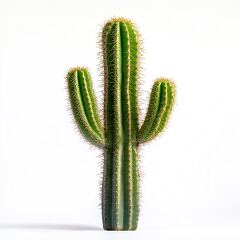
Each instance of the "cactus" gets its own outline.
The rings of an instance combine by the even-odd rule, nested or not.
[[[139,214],[139,186],[140,178],[139,173],[138,150],[139,145],[147,142],[153,139],[164,129],[173,106],[175,89],[174,83],[167,79],[163,78],[157,79],[152,88],[148,109],[141,128],[139,126],[138,90],[139,68],[140,48],[139,34],[135,26],[130,20],[122,18],[112,18],[104,25],[101,40],[104,70],[104,125],[102,125],[98,111],[90,75],[87,68],[79,67],[71,69],[67,75],[69,98],[73,116],[78,127],[83,136],[92,144],[103,149],[104,153],[103,179],[102,186],[102,214],[103,226],[105,230],[135,230],[137,226]]]

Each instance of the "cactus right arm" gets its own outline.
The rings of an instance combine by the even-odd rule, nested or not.
[[[173,106],[175,94],[175,87],[174,83],[167,79],[161,78],[154,83],[151,94],[147,113],[144,121],[138,133],[138,143],[144,143],[150,141],[154,138],[160,133],[161,133],[166,125]]]
[[[69,71],[67,75],[69,98],[74,118],[75,118],[77,125],[80,130],[82,134],[87,140],[93,144],[98,147],[104,147],[104,134],[102,125],[97,110],[96,102],[92,86],[90,74],[86,68],[74,68]]]

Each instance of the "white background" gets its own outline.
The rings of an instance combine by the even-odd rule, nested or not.
[[[39,240],[112,239],[228,239],[240,239],[240,106],[240,1],[228,0],[134,0],[130,1],[120,0],[83,1],[79,0],[0,0],[0,225],[0,240]],[[140,97],[144,116],[150,89],[155,78],[161,76],[172,78],[177,83],[177,102],[168,127],[162,137],[141,149],[143,178],[142,183],[142,205],[138,231],[117,233],[105,232],[101,230],[101,217],[99,191],[101,151],[89,147],[74,130],[67,104],[64,78],[68,69],[77,65],[90,67],[98,99],[102,96],[100,87],[101,83],[98,73],[98,54],[97,38],[104,22],[115,15],[131,18],[138,26],[144,41],[143,76],[141,82],[142,93]]]

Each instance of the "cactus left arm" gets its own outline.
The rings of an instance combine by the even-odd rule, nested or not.
[[[103,127],[101,123],[100,118],[98,114],[96,102],[95,97],[93,90],[91,78],[89,73],[86,68],[73,68],[68,72],[67,76],[69,97],[70,102],[74,118],[75,118],[78,127],[85,139],[89,141],[96,146],[102,148],[104,147],[104,136]]]

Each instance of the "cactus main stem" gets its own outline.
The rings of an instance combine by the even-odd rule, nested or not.
[[[106,25],[103,31],[103,44],[104,64],[105,86],[104,109],[105,122],[104,126],[106,141],[106,146],[104,152],[104,168],[102,205],[103,209],[102,213],[104,229],[109,230],[134,230],[137,226],[139,210],[139,183],[136,134],[138,129],[137,87],[137,39],[132,26],[125,22],[120,22],[116,21]]]

